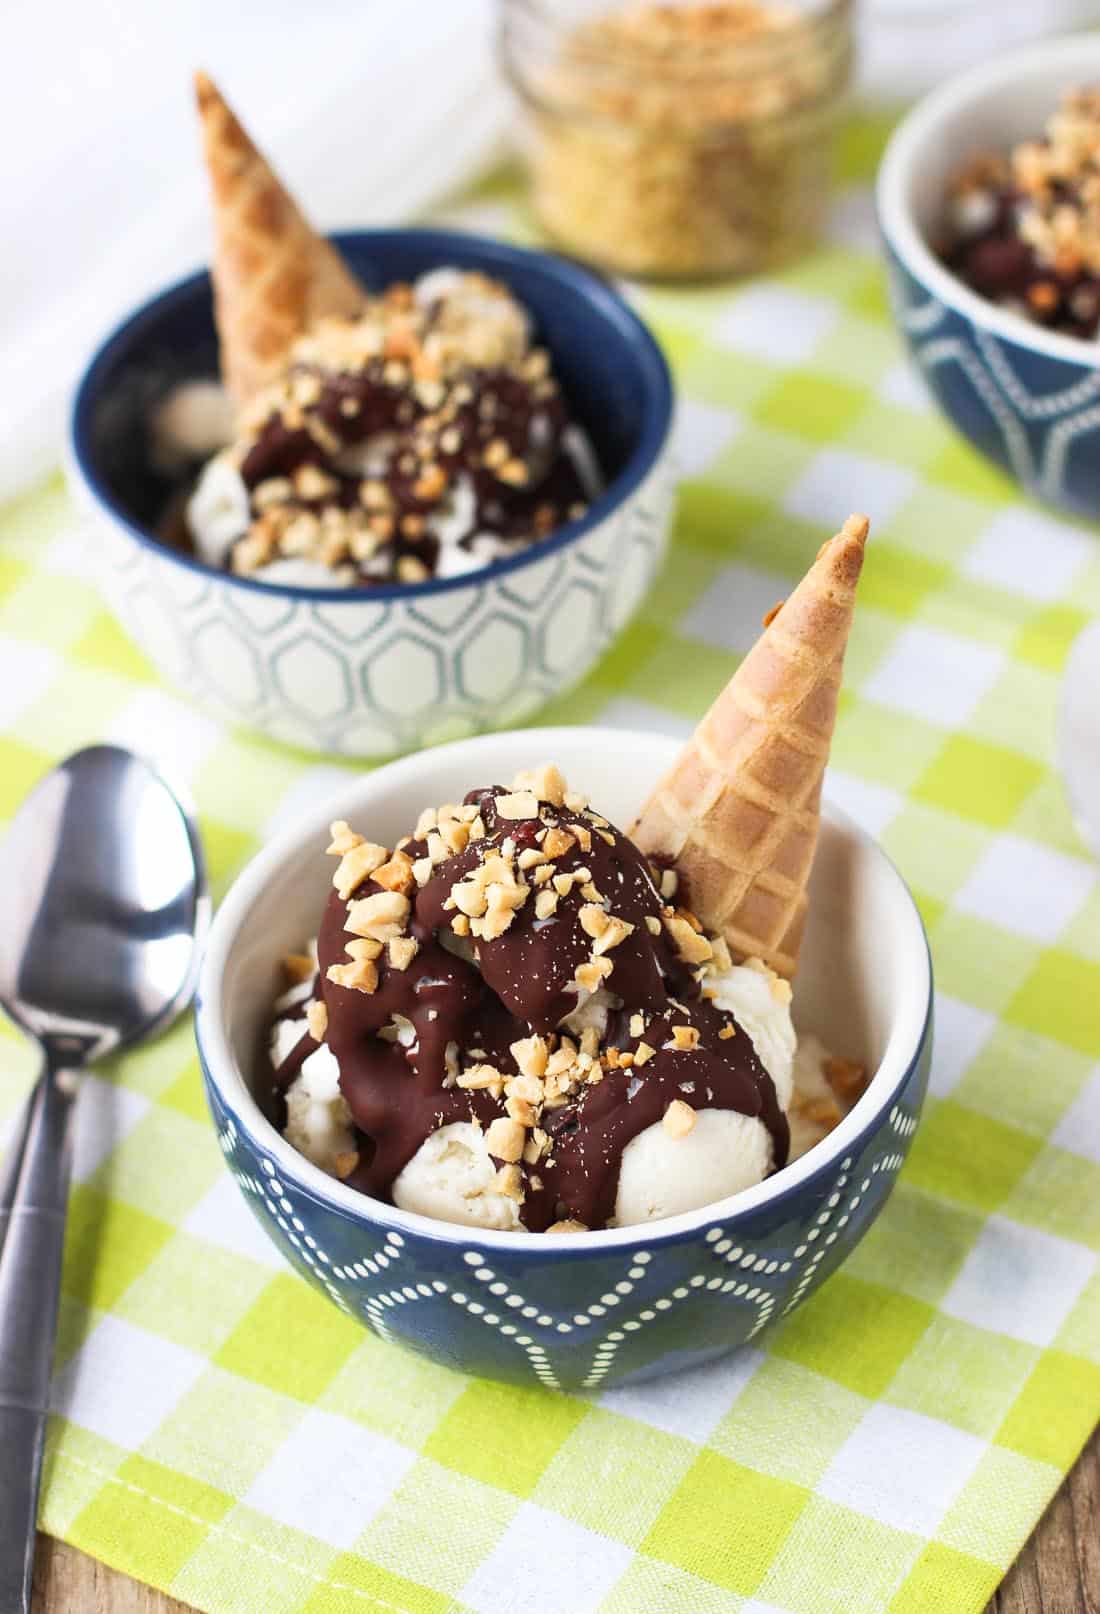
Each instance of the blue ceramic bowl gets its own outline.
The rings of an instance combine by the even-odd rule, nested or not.
[[[1100,517],[1100,346],[1047,331],[975,294],[943,266],[929,246],[942,231],[947,182],[954,168],[971,152],[1009,147],[1040,132],[1065,90],[1100,78],[1100,33],[1042,43],[1033,43],[956,78],[920,102],[895,131],[881,165],[877,187],[878,216],[887,251],[892,299],[897,324],[941,409],[970,442],[1040,500],[1095,519]]]
[[[264,850],[241,875],[217,914],[202,969],[196,1024],[209,1102],[226,1161],[251,1210],[291,1266],[334,1304],[383,1337],[468,1373],[554,1388],[591,1389],[698,1365],[754,1338],[812,1294],[858,1243],[888,1198],[918,1122],[931,1056],[932,969],[920,917],[898,872],[875,844],[838,812],[827,810],[814,871],[810,917],[795,996],[796,1023],[819,1032],[833,1050],[867,1061],[874,1078],[852,1112],[820,1146],[760,1186],[696,1212],[641,1226],[575,1235],[534,1236],[477,1230],[433,1221],[367,1198],[320,1172],[286,1143],[262,1115],[251,1088],[280,981],[279,959],[314,932],[331,876],[323,854],[330,819],[341,816],[393,841],[424,807],[550,758],[613,819],[626,823],[677,750],[673,741],[617,730],[566,728],[486,736],[394,763],[353,783]]]
[[[219,718],[255,728],[280,741],[332,754],[380,755],[519,721],[581,680],[638,606],[664,550],[674,486],[668,449],[673,395],[667,366],[647,329],[613,289],[593,273],[557,257],[455,232],[410,229],[354,232],[333,238],[365,283],[377,288],[445,264],[483,271],[507,283],[531,314],[577,417],[592,439],[608,481],[585,516],[523,553],[459,578],[358,590],[274,586],[220,572],[155,540],[151,530],[169,488],[151,466],[146,421],[151,407],[178,381],[217,374],[210,277],[202,272],[155,297],[108,337],[90,362],[77,389],[72,413],[69,462],[72,486],[93,519],[92,542],[106,598],[136,641],[167,678]]]

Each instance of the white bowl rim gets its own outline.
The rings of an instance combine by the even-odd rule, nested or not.
[[[945,118],[964,106],[981,101],[989,92],[1053,66],[1078,64],[1084,48],[1091,42],[1100,57],[1100,30],[1017,47],[958,75],[920,100],[896,127],[881,161],[875,186],[876,208],[882,233],[903,263],[938,300],[971,320],[974,324],[1019,346],[1058,360],[1093,369],[1100,367],[1100,343],[1044,329],[978,295],[934,256],[905,203],[906,183],[913,167]]]
[[[314,1197],[356,1217],[421,1238],[528,1253],[568,1250],[596,1253],[634,1244],[673,1241],[716,1221],[728,1221],[777,1201],[833,1167],[861,1136],[882,1121],[922,1053],[930,1031],[933,994],[931,958],[924,927],[912,896],[897,867],[873,838],[826,798],[822,811],[829,820],[881,858],[894,882],[898,907],[919,945],[913,952],[923,960],[924,977],[914,995],[915,1009],[908,1024],[892,1028],[883,1060],[861,1098],[833,1132],[801,1158],[758,1185],[686,1213],[656,1221],[576,1234],[541,1234],[530,1241],[508,1232],[446,1222],[403,1210],[366,1195],[329,1176],[293,1147],[264,1116],[234,1059],[220,1014],[221,980],[239,929],[261,887],[299,851],[300,843],[327,826],[337,801],[345,811],[346,785],[266,844],[237,876],[214,917],[202,962],[195,1011],[195,1030],[202,1066],[231,1114],[244,1117],[254,1138],[291,1181],[297,1179]],[[475,766],[478,753],[510,740],[551,756],[556,748],[581,743],[598,747],[601,737],[653,749],[658,736],[639,730],[577,725],[493,732],[413,754],[365,774],[360,782],[366,791],[381,775],[431,776],[441,758],[464,754]]]

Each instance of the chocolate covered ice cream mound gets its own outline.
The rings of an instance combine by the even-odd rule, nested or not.
[[[1100,328],[1100,88],[1069,91],[1039,138],[1018,143],[1010,153],[981,153],[968,159],[957,171],[950,187],[944,260],[976,293],[1044,327],[1084,339],[1095,339]]]
[[[364,586],[458,575],[523,548],[583,514],[601,482],[588,441],[572,421],[545,350],[533,344],[529,319],[504,286],[480,274],[443,269],[366,299],[358,316],[326,319],[292,345],[283,373],[245,406],[234,443],[210,462],[188,507],[188,526],[203,559],[262,581]]]
[[[708,937],[682,902],[673,870],[653,868],[627,837],[566,786],[554,768],[544,768],[513,783],[472,791],[461,805],[429,810],[393,850],[367,841],[343,823],[334,826],[330,851],[340,859],[318,933],[316,981],[293,994],[276,1026],[274,1087],[297,1094],[300,1074],[324,1047],[334,1082],[325,1100],[337,1115],[329,1169],[369,1195],[430,1213],[455,1148],[465,1151],[455,1179],[466,1219],[536,1231],[557,1227],[598,1228],[624,1218],[620,1179],[627,1150],[646,1135],[649,1152],[682,1138],[685,1166],[719,1113],[723,1146],[749,1149],[753,1181],[786,1163],[793,1039],[789,1018],[790,987],[765,969],[735,968],[723,941]],[[744,975],[740,996],[751,1012],[733,1013],[729,982]]]

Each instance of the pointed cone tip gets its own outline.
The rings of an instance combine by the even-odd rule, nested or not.
[[[196,99],[200,112],[204,112],[213,105],[224,101],[215,83],[203,69],[198,69],[194,72],[192,82]]]
[[[865,546],[870,527],[869,519],[864,514],[854,513],[847,518],[838,532],[823,543],[816,556],[814,565],[802,580],[803,584],[820,563],[827,562],[834,575],[841,578],[852,588],[858,582],[865,554]]]

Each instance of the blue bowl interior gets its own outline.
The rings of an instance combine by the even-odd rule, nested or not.
[[[539,340],[550,350],[557,375],[576,419],[589,434],[609,486],[600,506],[617,501],[654,461],[668,430],[672,393],[666,366],[648,331],[611,287],[587,269],[563,259],[456,232],[436,230],[348,231],[332,238],[363,282],[375,291],[445,265],[482,270],[505,282],[531,314]],[[151,464],[147,420],[150,408],[180,381],[217,376],[218,360],[210,276],[201,271],[147,303],[105,341],[87,371],[76,396],[72,424],[74,453],[87,480],[118,514],[151,533],[176,486]]]

